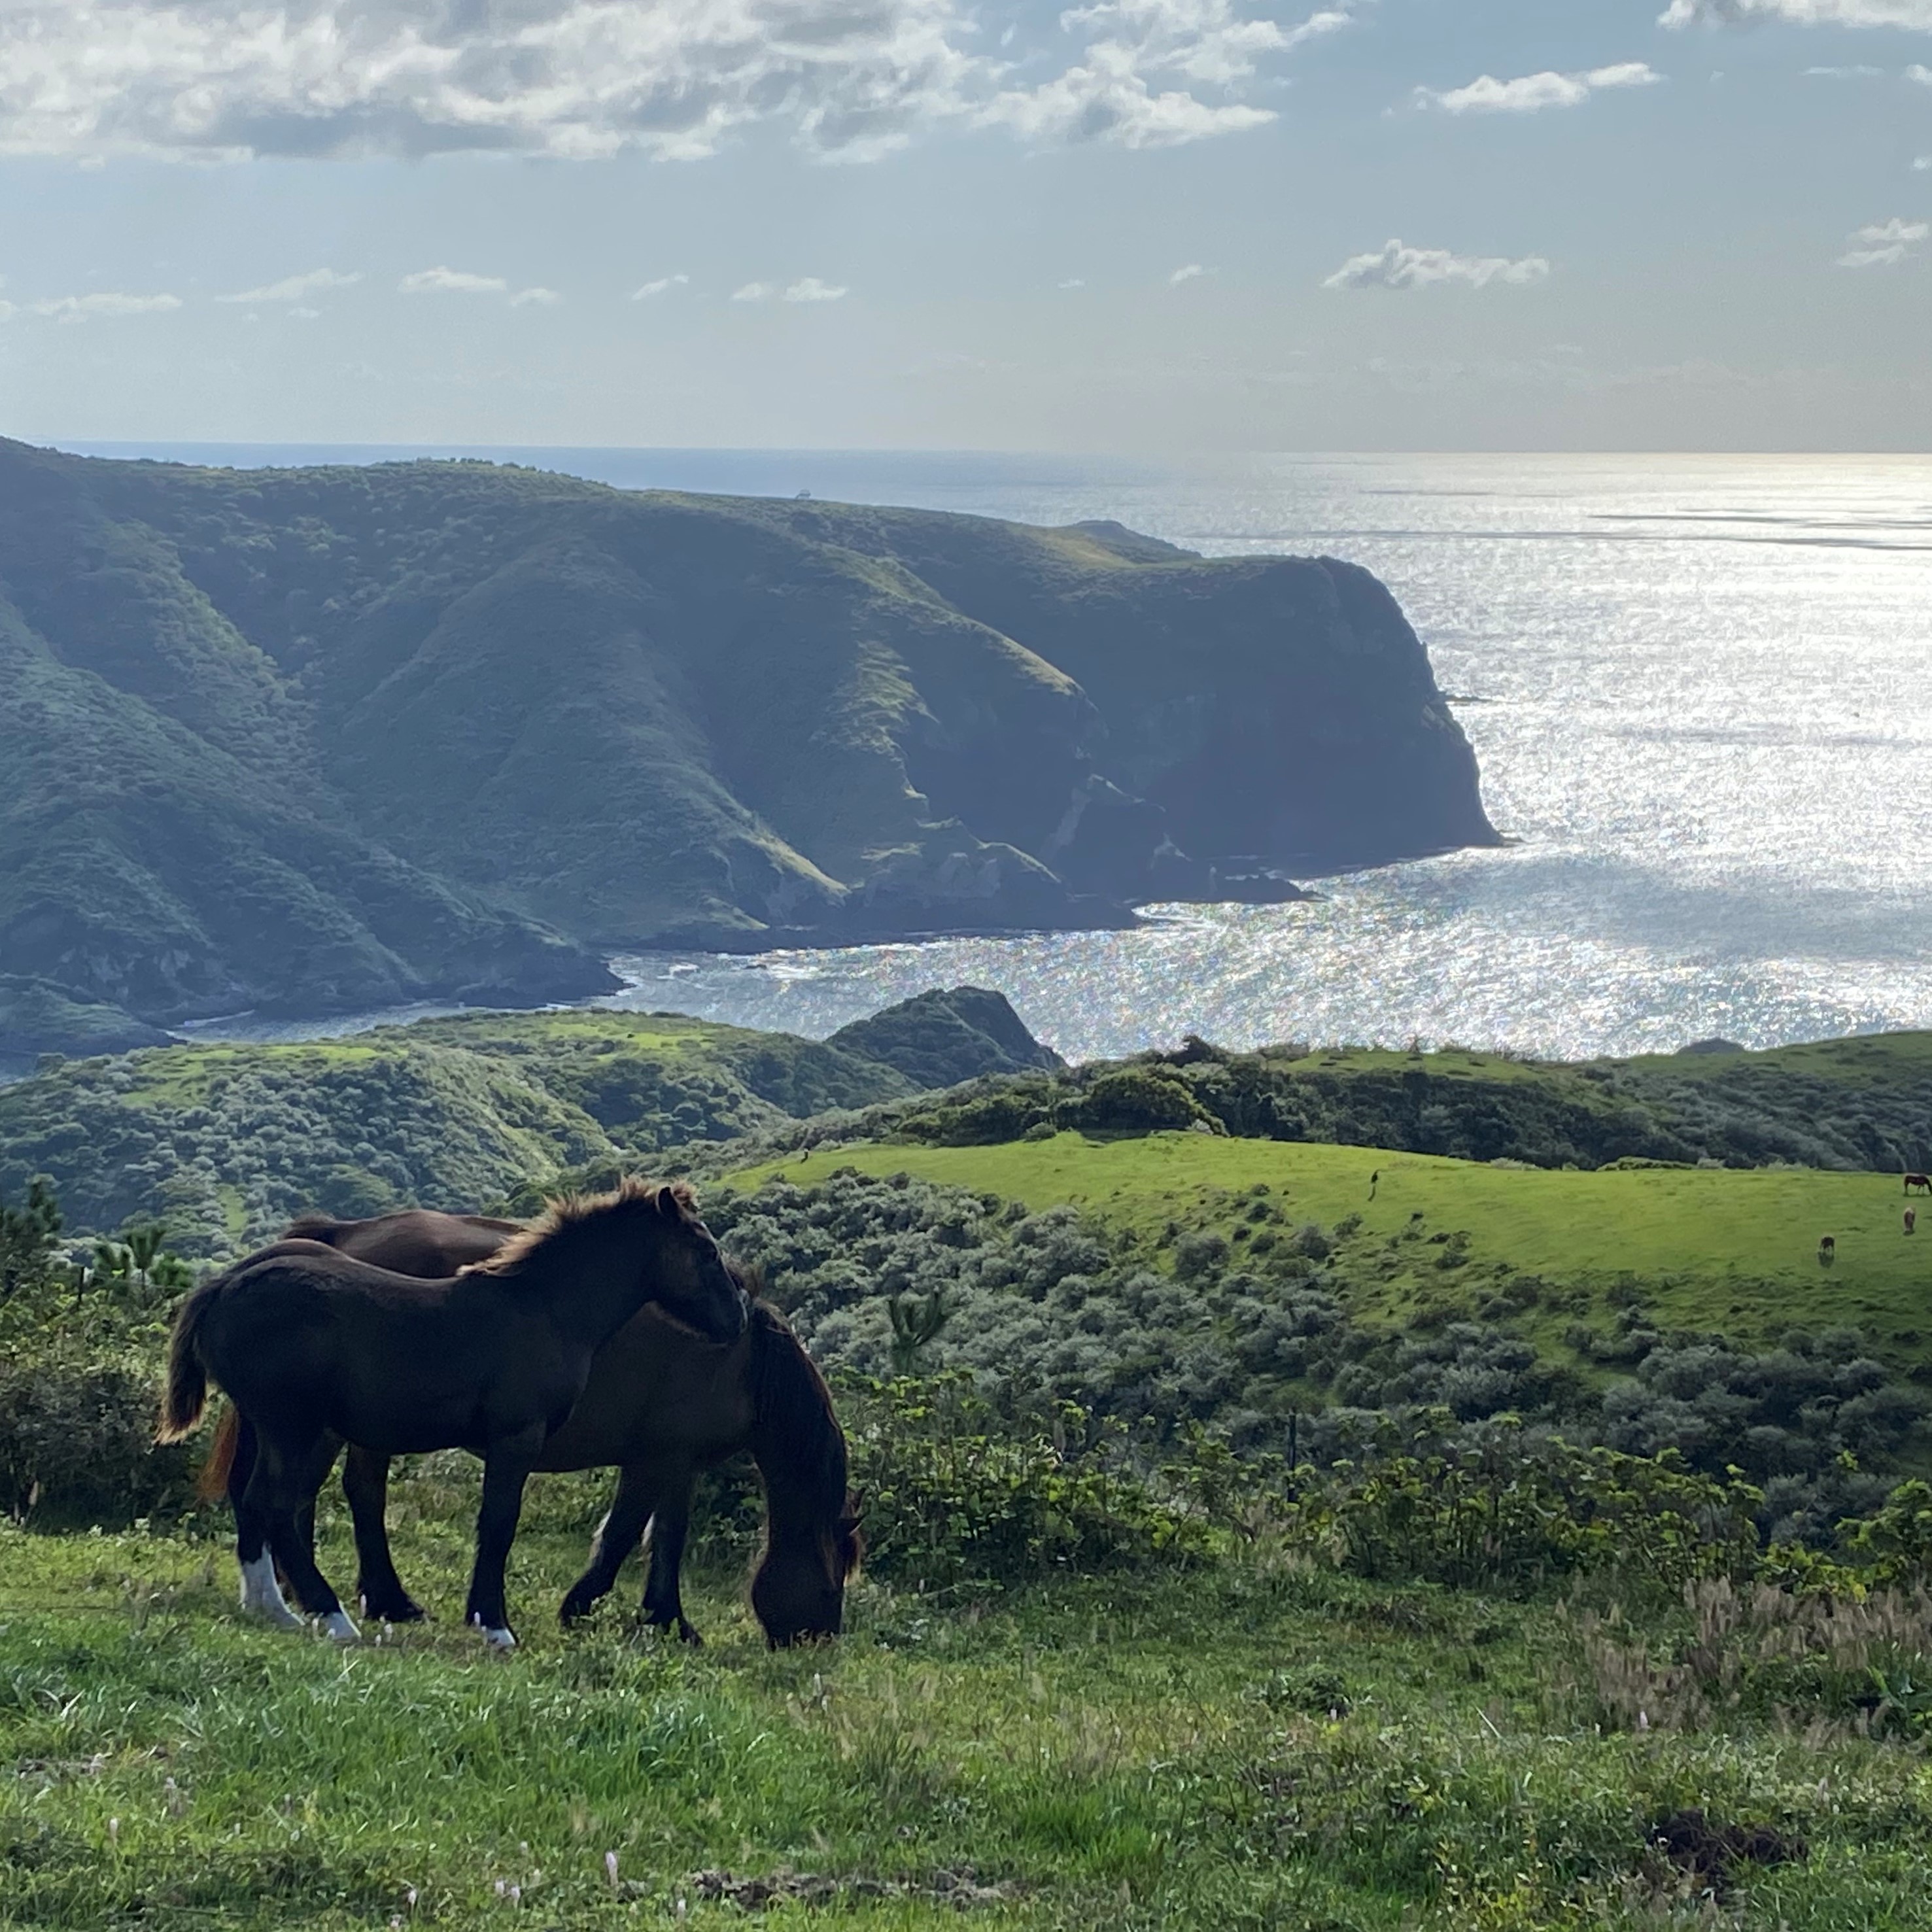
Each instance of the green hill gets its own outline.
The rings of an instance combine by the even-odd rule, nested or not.
[[[428,995],[497,1004],[562,998],[608,986],[595,949],[656,941],[724,946],[1117,922],[1148,897],[1282,896],[1284,867],[1393,856],[1491,840],[1471,754],[1394,601],[1366,572],[1330,560],[1207,560],[1100,524],[1052,531],[938,514],[620,491],[546,473],[462,462],[243,472],[80,459],[0,442],[0,952],[10,970],[158,1022],[242,1008],[314,1012]]]
[[[304,1208],[365,1215],[406,1203],[478,1206],[553,1183],[566,1169],[643,1162],[665,1148],[766,1132],[800,1118],[866,1107],[914,1094],[938,1053],[962,1072],[1048,1059],[1000,994],[962,987],[904,1003],[824,1043],[664,1015],[586,1010],[464,1016],[375,1030],[340,1040],[255,1046],[169,1046],[115,1057],[52,1065],[0,1091],[0,1202],[16,1198],[37,1174],[53,1180],[74,1231],[112,1232],[130,1220],[164,1218],[181,1252],[214,1254],[266,1236]]]

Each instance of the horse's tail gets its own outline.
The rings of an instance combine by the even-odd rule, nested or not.
[[[208,1455],[198,1476],[196,1487],[196,1500],[206,1504],[219,1502],[226,1493],[238,1444],[242,1419],[231,1402],[226,1408],[217,1426]]]
[[[198,1330],[225,1276],[215,1276],[194,1290],[183,1303],[175,1322],[169,1348],[165,1386],[156,1441],[162,1444],[182,1441],[197,1425],[206,1406],[208,1387],[206,1372],[198,1353]]]

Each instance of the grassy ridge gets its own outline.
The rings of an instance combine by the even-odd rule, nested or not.
[[[1529,1274],[1560,1291],[1541,1310],[1542,1340],[1550,1343],[1574,1321],[1604,1317],[1618,1293],[1637,1284],[1658,1317],[1672,1325],[1769,1342],[1790,1326],[1857,1325],[1894,1365],[1932,1364],[1932,1225],[1906,1239],[1897,1177],[1795,1170],[1610,1169],[1588,1173],[1504,1168],[1366,1148],[1240,1140],[1171,1131],[1108,1141],[1066,1132],[1048,1140],[978,1148],[856,1147],[765,1164],[732,1178],[742,1188],[778,1175],[802,1184],[838,1165],[875,1175],[907,1172],[937,1182],[996,1193],[1038,1208],[1067,1202],[1146,1237],[1178,1227],[1221,1233],[1237,1256],[1249,1191],[1264,1184],[1294,1220],[1327,1224],[1359,1216],[1361,1242],[1383,1246],[1389,1274],[1370,1287],[1348,1276],[1350,1311],[1360,1318],[1397,1325],[1450,1300],[1478,1300],[1496,1273]],[[1839,1259],[1828,1270],[1816,1260],[1820,1235],[1835,1235]],[[1444,1270],[1445,1234],[1465,1260]]]

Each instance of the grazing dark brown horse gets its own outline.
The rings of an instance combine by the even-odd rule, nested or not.
[[[1904,1175],[1904,1192],[1909,1194],[1918,1190],[1932,1196],[1932,1177],[1923,1173],[1909,1172]]]
[[[259,1607],[286,1618],[265,1541],[303,1602],[338,1638],[353,1640],[355,1628],[314,1560],[305,1519],[342,1439],[391,1454],[464,1446],[483,1456],[485,1474],[466,1616],[496,1648],[512,1646],[502,1577],[529,1474],[582,1394],[596,1351],[650,1300],[721,1343],[741,1339],[747,1319],[746,1298],[684,1186],[628,1180],[612,1194],[560,1204],[535,1226],[506,1238],[493,1256],[441,1280],[395,1274],[308,1238],[284,1241],[205,1283],[182,1306],[171,1344],[160,1439],[181,1440],[199,1421],[212,1378],[254,1427],[257,1452],[237,1506],[238,1552]]]
[[[860,1560],[861,1543],[848,1492],[847,1449],[824,1380],[782,1316],[759,1301],[745,1337],[727,1349],[707,1346],[647,1308],[600,1349],[570,1421],[547,1443],[536,1467],[550,1471],[620,1465],[619,1491],[594,1542],[589,1566],[564,1600],[562,1621],[575,1622],[609,1592],[624,1561],[649,1526],[649,1569],[642,1612],[650,1622],[698,1641],[681,1603],[680,1570],[696,1474],[748,1448],[758,1465],[767,1496],[767,1541],[751,1586],[753,1607],[774,1646],[841,1631],[844,1585]],[[417,1210],[359,1222],[304,1221],[298,1227],[350,1252],[399,1270],[404,1261],[441,1273],[458,1252],[490,1252],[514,1225]],[[364,1447],[351,1447],[343,1479],[356,1526],[360,1593],[367,1613],[395,1622],[422,1616],[395,1573],[384,1526],[388,1458]],[[204,1493],[244,1486],[254,1448],[245,1425],[226,1419],[203,1478]]]

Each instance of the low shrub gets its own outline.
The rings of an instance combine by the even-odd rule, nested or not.
[[[1204,1528],[1161,1500],[1124,1464],[1119,1430],[1098,1426],[1074,1404],[1057,1405],[1050,1420],[1004,1416],[974,1391],[970,1376],[956,1372],[926,1379],[854,1380],[842,1390],[840,1408],[851,1452],[853,1480],[862,1495],[868,1568],[881,1576],[933,1587],[976,1578],[1006,1583],[1189,1559],[1207,1550]]]
[[[1570,1573],[1612,1570],[1633,1584],[1673,1592],[1694,1577],[1751,1575],[1760,1555],[1755,1516],[1762,1496],[1747,1484],[1694,1473],[1670,1452],[1651,1460],[1549,1441],[1533,1444],[1504,1424],[1477,1442],[1454,1444],[1432,1454],[1388,1455],[1359,1466],[1344,1462],[1328,1473],[1297,1472],[1302,1486],[1285,1512],[1285,1539],[1367,1578],[1431,1581],[1454,1587],[1522,1588]]]
[[[119,1522],[184,1508],[190,1499],[196,1453],[190,1444],[157,1450],[152,1443],[159,1384],[152,1359],[139,1355],[50,1352],[31,1358],[16,1352],[0,1360],[0,1509],[16,1519],[44,1522]]]

